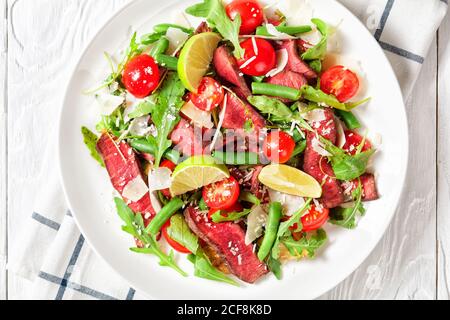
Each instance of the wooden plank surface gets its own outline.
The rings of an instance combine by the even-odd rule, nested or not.
[[[37,156],[31,160],[23,154],[40,155],[49,141],[48,132],[54,125],[70,67],[91,36],[111,13],[130,0],[48,0],[44,1],[28,0],[0,0],[1,19],[0,32],[0,105],[0,227],[0,299],[7,297],[14,299],[26,298],[29,291],[29,283],[9,273],[6,283],[6,272],[2,264],[1,256],[6,254],[6,211],[9,218],[9,235],[11,240],[17,234],[32,211],[33,195],[40,188],[37,184],[42,158]],[[448,145],[450,112],[450,37],[450,20],[448,16],[439,38],[439,125],[437,133],[436,105],[438,53],[435,41],[414,92],[407,105],[411,138],[410,170],[402,203],[388,231],[374,252],[352,276],[336,288],[322,297],[322,299],[420,299],[449,298],[449,281],[445,270],[450,268],[450,242],[449,165],[450,149]],[[3,24],[7,3],[10,11],[8,32],[9,38],[8,71],[8,127],[6,123],[4,96],[6,57],[6,28]],[[439,190],[436,189],[436,149],[439,140]],[[15,179],[9,179],[8,187],[9,201],[6,209],[6,153],[8,156],[8,176]],[[8,128],[8,154],[6,151],[6,128]],[[437,219],[436,204],[438,202],[439,214]],[[437,252],[437,238],[440,244]]]
[[[450,131],[450,36],[449,32],[450,28],[450,14],[448,14],[443,24],[439,33],[439,45],[438,50],[439,70],[438,74],[439,80],[438,95],[439,99],[438,108],[438,204],[438,269],[438,299],[450,299],[450,259],[450,159],[450,147],[449,143]]]
[[[7,200],[7,151],[7,140],[6,133],[7,129],[6,122],[7,107],[6,86],[6,69],[7,47],[7,23],[6,14],[7,10],[6,5],[6,0],[0,0],[0,300],[7,298],[7,274],[6,270],[7,256],[7,210],[6,206]]]
[[[416,87],[421,89],[415,91],[407,103],[407,109],[410,134],[410,146],[409,171],[403,196],[400,202],[400,206],[391,225],[382,240],[372,254],[354,274],[336,288],[324,296],[325,299],[434,299],[436,295],[436,163],[436,135],[434,130],[436,123],[435,111],[436,107],[436,72],[437,68],[436,53],[436,40],[429,53],[429,57],[424,66]]]
[[[9,73],[8,91],[9,101],[8,125],[9,139],[8,147],[9,161],[9,177],[15,177],[9,180],[8,192],[9,196],[8,208],[10,240],[22,229],[24,220],[29,219],[33,209],[34,196],[39,188],[40,169],[42,165],[42,156],[51,138],[49,133],[56,124],[62,98],[68,77],[73,65],[86,44],[102,24],[122,5],[129,0],[83,0],[79,1],[67,0],[49,0],[45,1],[27,0],[8,0],[10,10],[9,29],[9,59],[8,63]],[[9,274],[8,295],[10,299],[26,297],[26,293],[30,292],[28,282]],[[30,155],[36,155],[30,160]]]

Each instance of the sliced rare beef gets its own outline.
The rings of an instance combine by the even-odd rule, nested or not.
[[[233,94],[227,92],[226,96],[227,102],[225,115],[224,117],[223,128],[228,129],[244,129],[247,123],[251,122],[252,128],[256,131],[265,127],[265,121],[263,117],[249,104],[241,100]]]
[[[321,155],[315,151],[313,146],[317,141],[316,133],[309,132],[307,135],[307,147],[304,156],[304,171],[312,176],[321,184],[323,183],[323,192],[321,200],[322,204],[327,208],[333,208],[340,205],[345,201],[344,197],[343,190],[339,181],[336,179],[332,168],[326,157]],[[333,143],[336,143],[337,135],[336,125],[333,112],[328,108],[324,108],[323,119],[319,121],[312,122],[311,125],[319,134]]]
[[[203,21],[197,28],[195,31],[195,34],[205,33],[208,32],[212,32],[212,29],[208,26],[207,22]]]
[[[308,84],[308,82],[304,76],[302,74],[288,70],[284,70],[284,71],[278,74],[273,77],[268,78],[266,82],[272,84],[289,87],[291,88],[298,89],[302,88],[303,86]],[[284,99],[280,98],[280,100],[286,103],[290,102],[292,100],[286,99]]]
[[[214,249],[223,259],[228,267],[229,271],[245,282],[250,283],[254,283],[264,275],[269,272],[267,266],[259,260],[254,251],[253,245],[245,245],[245,232],[240,225],[231,222],[221,223],[217,224],[213,223],[208,219],[207,214],[201,212],[192,207],[185,209],[185,217],[192,231],[201,239]]]
[[[299,50],[297,42],[294,40],[285,40],[278,46],[282,49],[286,49],[288,53],[288,68],[292,71],[298,73],[302,75],[309,81],[315,80],[318,76],[316,72],[304,61],[303,61],[299,55]]]
[[[251,95],[251,92],[245,80],[243,73],[240,71],[235,58],[232,54],[230,50],[227,46],[222,46],[217,48],[215,52],[213,61],[215,69],[217,73],[221,78],[227,82],[236,86],[241,95],[247,97]]]
[[[181,120],[170,135],[170,139],[171,139],[174,145],[176,150],[186,157],[203,154],[204,150],[202,135],[202,129],[195,130],[194,126],[190,124],[187,120],[181,118]]]
[[[363,191],[362,196],[363,201],[371,201],[378,200],[379,196],[374,175],[368,173],[363,175],[358,179],[356,179],[350,182],[347,181],[342,183],[342,187],[344,191],[345,202],[349,202],[353,201],[353,192],[357,189],[360,179],[362,186]]]
[[[122,195],[125,188],[129,183],[138,177],[144,179],[141,170],[139,162],[133,149],[128,144],[123,141],[118,143],[108,134],[103,134],[100,138],[97,144],[97,148],[104,161],[107,170],[114,188]],[[148,193],[138,201],[128,203],[128,199],[124,199],[135,213],[140,213],[144,216],[146,226],[156,214],[155,210],[152,207],[149,194]]]

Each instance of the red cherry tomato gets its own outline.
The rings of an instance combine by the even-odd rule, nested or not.
[[[364,139],[364,138],[357,133],[353,131],[348,130],[344,132],[346,140],[346,142],[344,146],[343,145],[343,150],[352,155],[355,155],[358,149],[362,143]],[[362,152],[364,152],[372,149],[372,144],[367,139],[362,149]]]
[[[295,147],[295,142],[293,138],[288,134],[282,131],[272,131],[265,139],[263,147],[264,153],[268,160],[274,163],[278,163],[283,164],[290,160],[294,151]]]
[[[275,68],[277,63],[277,59],[275,50],[271,43],[266,40],[258,38],[254,38],[254,40],[250,39],[245,40],[240,44],[245,51],[244,57],[238,60],[238,64],[242,72],[247,75],[254,76],[265,76],[267,73]]]
[[[127,90],[134,96],[137,98],[144,98],[150,95],[158,86],[160,79],[159,69],[153,58],[146,54],[142,54],[131,59],[127,64],[124,69],[122,77],[122,81]]]
[[[341,102],[345,102],[347,101],[356,95],[359,89],[359,79],[355,73],[347,69],[343,66],[335,66],[324,72],[321,78],[321,89],[326,93],[335,95],[337,99]]]
[[[240,189],[239,185],[237,181],[233,176],[229,178],[221,181],[208,186],[204,187],[203,192],[203,198],[208,207],[213,209],[224,210],[231,208],[238,200],[240,193]]]
[[[163,235],[166,240],[171,247],[175,250],[181,253],[188,254],[192,253],[186,248],[171,238],[170,237],[167,230],[170,226],[170,220],[163,226],[162,231]]]
[[[257,27],[261,26],[264,21],[264,14],[263,9],[259,3],[255,0],[235,0],[230,3],[226,8],[227,14],[231,20],[234,20],[237,16],[239,14],[241,18],[242,24],[241,22],[240,34],[246,35],[254,33]]]
[[[176,166],[176,164],[175,164],[169,160],[165,160],[161,163],[160,167],[167,168],[172,172],[175,170]],[[164,189],[166,190],[161,190],[161,193],[167,198],[172,198],[171,194],[169,189]]]
[[[209,219],[212,219],[212,217],[216,212],[221,211],[221,215],[226,216],[227,213],[240,212],[244,211],[242,205],[238,202],[236,202],[233,206],[225,210],[214,209],[210,209],[209,213],[208,214]]]
[[[308,213],[303,216],[301,220],[303,228],[299,235],[298,233],[294,234],[294,238],[298,239],[302,232],[309,232],[314,231],[320,228],[328,221],[330,210],[326,208],[322,208],[318,209],[315,205],[312,205]],[[299,227],[295,223],[289,230],[294,231]]]
[[[204,77],[198,89],[198,94],[191,94],[191,100],[196,107],[204,111],[211,111],[217,107],[221,104],[224,98],[224,89],[217,81],[210,77]]]

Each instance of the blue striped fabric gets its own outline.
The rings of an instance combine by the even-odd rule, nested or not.
[[[41,279],[58,286],[58,290],[55,299],[58,300],[64,299],[67,290],[73,290],[92,298],[104,300],[134,300],[136,291],[131,287],[125,297],[113,297],[96,289],[87,287],[81,284],[77,283],[71,281],[72,270],[76,265],[81,252],[86,248],[84,237],[80,235],[76,244],[72,251],[69,262],[62,277],[41,271],[38,276]],[[396,46],[394,44],[383,41],[382,37],[392,12],[397,2],[402,0],[387,0],[378,27],[374,32],[374,36],[384,50],[418,64],[423,64],[425,59],[424,57],[418,54]],[[61,228],[60,223],[52,220],[39,213],[34,212],[32,216],[32,219],[54,231],[58,232]],[[441,0],[439,1],[448,5],[448,0]],[[71,216],[70,211],[66,215]]]

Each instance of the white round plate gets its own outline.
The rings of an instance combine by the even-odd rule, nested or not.
[[[183,278],[169,268],[159,267],[156,257],[133,254],[129,250],[134,240],[120,230],[121,222],[116,215],[112,202],[113,190],[107,174],[90,156],[83,143],[80,129],[83,125],[94,129],[99,116],[93,97],[82,95],[83,90],[94,87],[109,72],[102,52],[114,53],[126,47],[132,30],[136,30],[140,34],[151,32],[151,25],[171,21],[175,13],[179,13],[189,5],[198,1],[165,1],[135,0],[118,12],[97,34],[82,55],[69,83],[60,120],[59,145],[60,166],[65,193],[70,207],[82,232],[91,246],[105,261],[134,287],[155,299],[310,299],[318,297],[334,287],[352,273],[372,251],[382,236],[394,215],[402,190],[407,167],[408,151],[408,138],[406,114],[399,85],[388,61],[377,43],[361,22],[339,3],[333,0],[316,0],[310,2],[315,16],[339,27],[340,47],[343,55],[350,56],[358,63],[365,74],[367,86],[366,94],[374,99],[368,104],[358,109],[357,114],[371,133],[380,133],[384,140],[376,157],[375,168],[381,199],[369,204],[366,216],[361,219],[357,230],[347,230],[328,226],[329,242],[315,260],[290,263],[284,267],[284,277],[280,282],[271,275],[254,285],[244,284],[239,288],[194,277]],[[180,265],[192,275],[193,271],[192,265],[183,257],[179,257]]]

